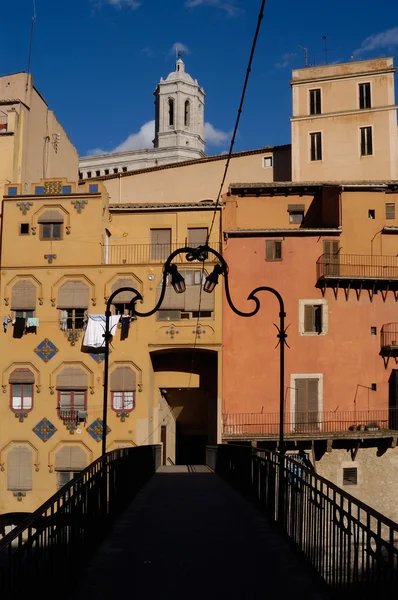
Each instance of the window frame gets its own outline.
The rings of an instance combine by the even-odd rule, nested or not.
[[[78,410],[87,411],[87,390],[79,390],[73,389],[69,390],[65,389],[57,389],[57,410],[58,416],[62,421],[64,418],[62,415],[61,398],[61,394],[66,393],[70,394],[70,405],[68,409],[66,409],[70,411],[70,417],[72,418],[74,413]],[[75,393],[83,394],[84,401],[83,403],[83,407],[80,406],[76,409],[75,400]]]
[[[279,262],[283,261],[283,256],[282,245],[283,241],[281,240],[270,239],[265,241],[265,258],[266,262]],[[268,247],[272,248],[272,258],[267,258],[268,252]],[[279,246],[280,250],[280,255],[279,257],[275,256],[277,255],[276,249],[277,245]]]
[[[58,241],[63,239],[63,222],[47,222],[45,223],[39,223],[40,227],[40,232],[39,239],[42,241]],[[44,228],[50,226],[51,226],[51,234],[49,237],[45,237],[44,234]],[[54,225],[59,226],[60,230],[60,233],[59,237],[54,237]]]
[[[322,97],[321,88],[313,88],[309,90],[309,116],[318,115],[322,115]],[[317,97],[317,93],[319,93],[319,97]],[[313,110],[311,109],[313,105]]]
[[[19,225],[19,235],[21,236],[25,236],[30,235],[30,223],[28,222],[20,222]],[[22,226],[27,226],[28,230],[26,233],[22,232]]]
[[[10,408],[12,412],[17,413],[24,412],[22,413],[32,412],[34,405],[34,383],[10,383]],[[21,408],[16,408],[13,406],[14,396],[14,387],[17,385],[21,386]],[[30,398],[31,400],[31,404],[30,408],[24,407],[23,402],[24,397],[23,393],[24,389],[24,386],[31,386],[31,394]]]
[[[324,378],[324,373],[291,373],[290,376],[290,407],[291,423],[293,430],[295,430],[296,422],[296,383],[295,383],[297,379],[318,379],[318,411],[317,411],[320,416],[323,414]],[[322,431],[323,428],[321,419],[318,420],[319,431]]]
[[[319,337],[327,335],[328,333],[329,322],[328,317],[328,299],[299,299],[299,336],[309,337],[314,336]],[[317,306],[322,305],[322,313],[321,318],[322,330],[319,332],[315,331],[311,332],[305,330],[305,306]]]
[[[386,202],[385,205],[385,219],[388,220],[395,220],[396,216],[396,209],[395,202]],[[392,214],[394,216],[389,216]]]
[[[136,390],[121,390],[119,391],[111,391],[111,407],[114,412],[119,413],[121,412],[130,413],[136,408]],[[122,408],[115,408],[115,394],[121,394],[122,396],[121,400],[122,400]],[[125,394],[132,394],[132,408],[125,408],[126,399],[124,397]]]
[[[263,156],[263,168],[267,169],[269,168],[273,168],[273,155],[268,155],[270,156]],[[270,164],[266,164],[267,161],[270,161]]]
[[[358,84],[358,106],[360,110],[366,110],[372,108],[372,95],[371,82],[362,82]],[[369,92],[369,97],[367,98],[367,93],[361,94],[361,90],[366,86],[368,86],[366,88]],[[367,101],[369,102],[369,106],[367,106]]]
[[[368,124],[367,126],[359,128],[360,144],[360,157],[373,156],[374,154],[374,147],[373,126]]]
[[[84,330],[85,321],[84,320],[87,309],[79,308],[71,308],[69,309],[65,308],[63,309],[59,309],[60,313],[60,329],[63,331],[69,331],[80,332]],[[63,329],[63,318],[62,314],[64,310],[68,312],[67,325],[66,329]],[[80,319],[84,322],[82,322],[82,327],[76,327],[76,321]],[[83,311],[83,317],[78,316],[78,318],[74,313],[77,311]],[[69,314],[71,311],[72,315],[70,317]],[[71,327],[68,325],[71,324]]]
[[[309,132],[310,140],[310,162],[321,162],[323,159],[323,148],[322,131]],[[319,145],[317,140],[319,139]],[[319,137],[314,136],[320,136]]]

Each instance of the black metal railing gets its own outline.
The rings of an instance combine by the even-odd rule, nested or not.
[[[160,464],[161,445],[113,450],[94,462],[62,488],[0,541],[0,598],[21,598],[35,590],[42,589],[45,581],[45,589],[53,589],[57,585],[57,596],[70,593],[69,582],[75,582],[87,559],[104,536],[113,520],[123,511],[142,486],[152,475]]]
[[[398,279],[398,256],[371,255],[349,254],[338,254],[324,254],[319,257],[317,261],[317,279],[349,278],[366,279]]]
[[[381,348],[382,350],[387,348],[392,349],[398,350],[398,323],[393,322],[393,323],[384,324],[381,329]]]
[[[294,458],[263,450],[257,450],[247,447],[229,445],[207,446],[207,465],[252,501],[273,521],[277,522],[281,529],[306,556],[312,565],[330,588],[337,592],[338,597],[363,598],[374,598],[376,592],[379,598],[398,597],[398,525],[383,515],[317,474],[309,467]]]
[[[297,434],[351,434],[356,431],[364,432],[369,434],[389,430],[398,430],[398,408],[392,408],[369,410],[335,411],[300,411],[286,412],[284,416],[284,431],[287,436],[293,436]],[[223,436],[227,437],[252,436],[274,436],[279,434],[279,412],[264,412],[260,413],[226,413],[222,415],[222,424]]]
[[[112,265],[133,264],[160,264],[164,263],[171,253],[185,244],[140,244],[130,245],[126,244],[124,245],[103,245],[102,248],[103,263]],[[208,243],[209,247],[221,253],[221,243],[217,242]],[[187,262],[184,254],[180,254],[175,260],[176,262],[185,263]],[[215,256],[209,253],[209,262],[216,262]]]

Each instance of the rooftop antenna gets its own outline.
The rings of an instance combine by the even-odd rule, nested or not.
[[[325,64],[328,64],[328,55],[327,42],[327,38],[329,34],[330,33],[323,35],[322,38],[324,40],[324,44],[325,60]]]
[[[30,42],[29,46],[28,65],[27,73],[26,92],[28,89],[29,78],[31,66],[31,59],[32,51],[33,37],[34,27],[36,20],[36,5],[35,0],[33,0],[33,14],[31,23]]]
[[[308,66],[308,48],[304,47],[300,45],[297,46],[301,48],[305,51],[305,68],[309,67]]]

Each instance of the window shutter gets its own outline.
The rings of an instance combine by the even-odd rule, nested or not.
[[[88,386],[88,375],[82,369],[74,367],[65,367],[57,376],[56,384],[56,388],[60,390],[87,390]]]
[[[55,210],[49,210],[44,212],[40,215],[38,219],[38,223],[63,223],[64,219],[63,214]]]
[[[165,295],[161,307],[162,310],[185,310],[185,296],[186,292],[182,294],[177,294],[173,289],[171,285],[167,285]],[[158,287],[156,299],[158,300],[160,296],[161,288],[162,287]]]
[[[193,247],[197,247],[206,243],[207,236],[208,232],[208,228],[188,228],[188,246]]]
[[[118,289],[124,287],[131,287],[135,289],[137,284],[133,279],[129,278],[121,278],[116,280],[112,287],[112,293]],[[112,304],[129,304],[134,295],[134,293],[130,291],[125,291],[120,293],[113,299]]]
[[[267,240],[266,243],[266,260],[270,260],[268,261],[274,260],[274,241],[272,240]]]
[[[59,450],[56,454],[55,459],[55,471],[79,471],[84,469],[87,465],[87,458],[85,453],[81,447],[75,446],[65,446]]]
[[[151,247],[150,248],[150,258],[153,260],[166,260],[171,251],[171,229],[151,229],[150,232]]]
[[[308,384],[308,411],[311,412],[318,411],[318,379],[309,379],[307,380]]]
[[[162,245],[166,244],[170,245],[171,243],[171,229],[151,229],[150,234],[151,232],[151,244],[155,244],[154,245],[158,244]]]
[[[386,219],[391,220],[395,219],[395,203],[387,203],[385,204],[386,212]]]
[[[20,280],[14,284],[12,288],[11,305],[11,310],[35,310],[36,306],[36,288],[34,284],[29,280]]]
[[[18,368],[13,371],[10,376],[9,381],[10,384],[19,384],[23,383],[28,384],[34,384],[35,381],[33,373],[28,369]]]
[[[201,311],[214,311],[214,292],[210,294],[203,291],[201,293],[201,285],[188,285],[184,294],[185,298],[185,311],[198,311],[200,306]]]
[[[314,315],[314,331],[318,333],[318,334],[322,333],[322,313],[323,309],[322,305],[316,305],[313,307]]]
[[[295,382],[296,403],[295,408],[296,415],[300,419],[306,410],[306,379],[296,379]]]
[[[33,466],[32,451],[28,446],[15,446],[8,452],[7,463],[7,489],[13,491],[28,491],[32,490],[32,470]]]
[[[111,377],[111,391],[136,391],[136,373],[129,367],[118,367],[112,372]]]
[[[304,331],[307,332],[313,332],[315,331],[314,324],[314,306],[312,305],[305,305],[304,308]]]
[[[87,309],[89,302],[89,287],[82,281],[77,280],[75,281],[69,281],[63,284],[59,290],[58,297],[58,309],[78,308]]]

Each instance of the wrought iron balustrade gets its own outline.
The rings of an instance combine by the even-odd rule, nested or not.
[[[181,244],[135,244],[131,245],[127,244],[102,246],[103,263],[112,265],[135,264],[163,264],[167,259],[171,253],[181,247]],[[222,252],[221,243],[217,242],[208,243],[209,248]],[[175,258],[175,262],[180,263],[188,263],[184,254],[180,254]],[[209,253],[209,262],[216,262],[215,256]]]
[[[393,323],[384,324],[381,329],[381,350],[387,349],[394,350],[398,351],[398,323],[393,322]]]
[[[329,411],[308,411],[302,412],[298,411],[285,413],[284,422],[284,432],[287,437],[304,434],[351,434],[356,431],[361,431],[368,434],[391,430],[398,431],[398,408],[388,408],[379,410]],[[222,415],[223,436],[227,438],[250,436],[276,437],[279,431],[279,412],[266,412],[264,413],[227,413]]]
[[[398,597],[398,524],[317,474],[297,458],[264,450],[256,450],[250,447],[223,445],[207,447],[207,465],[255,504],[272,521],[277,522],[280,529],[304,554],[328,586],[333,598],[368,599]]]
[[[339,254],[324,254],[319,257],[317,261],[317,279],[342,279],[346,278],[357,279],[384,279],[391,280],[398,279],[398,256],[347,254]]]
[[[22,598],[29,595],[36,589],[57,590],[57,596],[63,598],[73,592],[70,586],[75,582],[90,555],[107,532],[114,519],[123,511],[160,464],[161,454],[161,445],[113,450],[95,461],[75,477],[41,506],[18,525],[0,541],[0,598]]]

